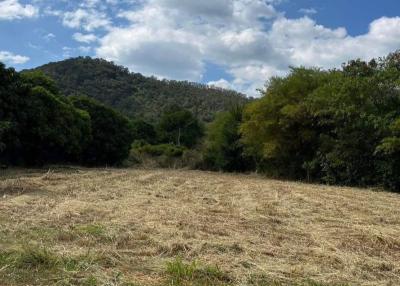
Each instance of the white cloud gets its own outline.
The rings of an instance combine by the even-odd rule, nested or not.
[[[216,81],[211,81],[207,83],[210,86],[222,88],[227,89],[233,89],[234,87],[231,82],[230,82],[225,79],[220,79]]]
[[[316,14],[317,12],[318,11],[314,8],[303,8],[298,11],[303,14],[308,15]]]
[[[20,4],[18,0],[3,0],[1,1],[0,2],[0,20],[11,20],[25,18],[32,18],[38,16],[39,10],[38,8],[28,4],[24,5]]]
[[[49,33],[44,36],[43,37],[46,41],[50,41],[55,38],[57,37],[52,33]]]
[[[97,50],[97,54],[110,60],[126,65],[132,70],[139,71],[148,75],[154,75],[159,77],[168,78],[196,80],[200,80],[203,72],[202,54],[200,48],[191,35],[181,31],[177,31],[166,29],[152,30],[151,28],[143,27],[137,28],[133,27],[130,29],[119,28],[113,30],[101,40],[101,46]]]
[[[86,34],[78,33],[74,33],[73,35],[73,39],[79,42],[88,44],[94,42],[96,42],[98,39],[96,35],[92,34]]]
[[[223,67],[233,80],[220,79],[209,83],[218,86],[234,88],[252,95],[256,95],[256,88],[262,88],[269,76],[282,75],[288,72],[288,67],[292,65],[316,66],[326,68],[340,67],[342,63],[355,58],[368,59],[384,55],[400,47],[400,18],[380,18],[371,23],[367,33],[357,36],[349,36],[345,28],[327,28],[306,16],[295,19],[288,19],[273,6],[279,1],[251,0],[188,0],[184,1],[172,0],[140,0],[140,6],[119,13],[119,17],[127,19],[130,23],[125,26],[109,28],[105,36],[99,40],[99,46],[96,50],[96,55],[129,67],[131,70],[161,77],[179,79],[200,80],[204,74],[206,61]],[[302,12],[311,15],[314,11],[309,9]]]
[[[23,64],[30,60],[30,58],[25,56],[17,55],[7,51],[0,51],[0,60],[1,62],[5,62],[9,64]]]
[[[83,29],[86,31],[91,31],[95,30],[99,28],[107,28],[111,26],[111,22],[107,15],[104,13],[94,9],[84,9],[80,8],[71,12],[67,12],[63,14],[63,19],[62,21],[64,26],[71,28],[78,29]]]

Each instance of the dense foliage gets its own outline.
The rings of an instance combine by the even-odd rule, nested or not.
[[[105,165],[110,164],[112,165],[121,163],[129,154],[131,144],[134,138],[130,121],[125,117],[114,110],[99,103],[94,100],[87,97],[70,97],[71,101],[76,108],[86,111],[89,115],[91,120],[92,134],[92,139],[83,151],[82,159],[85,164],[94,165]]]
[[[128,155],[130,145],[132,141],[132,136],[129,121],[109,108],[88,100],[85,106],[85,100],[76,98],[72,101],[59,93],[54,82],[39,72],[32,72],[20,74],[11,68],[7,69],[0,63],[0,160],[1,164],[24,165],[40,165],[52,163],[108,164],[118,163]]]
[[[241,131],[247,154],[253,156],[257,162],[258,169],[274,176],[298,179],[307,179],[332,184],[357,185],[365,186],[380,185],[393,189],[400,189],[399,123],[400,115],[400,53],[394,53],[385,58],[367,63],[359,60],[350,62],[340,70],[322,71],[317,69],[295,68],[286,78],[273,78],[267,86],[261,99],[248,105],[245,112]]]
[[[195,146],[203,135],[203,126],[195,116],[189,111],[181,108],[177,106],[171,106],[166,109],[163,114],[158,125],[158,128],[160,136],[160,141],[162,142],[174,144],[177,146],[182,146],[191,147]]]
[[[215,120],[209,125],[205,144],[204,159],[204,163],[206,168],[214,170],[233,171],[242,171],[251,170],[253,167],[253,162],[244,152],[244,148],[239,130],[240,124],[242,123],[243,111],[243,106],[236,106],[229,111],[218,114]]]
[[[330,184],[361,186],[381,186],[395,191],[400,191],[400,51],[383,58],[366,62],[357,60],[344,64],[342,68],[328,71],[314,68],[292,68],[288,76],[272,78],[268,81],[260,99],[245,104],[240,95],[224,91],[211,95],[218,90],[192,84],[170,81],[160,81],[129,72],[108,62],[86,58],[71,59],[62,63],[48,65],[41,68],[56,75],[57,84],[39,71],[20,73],[0,65],[0,163],[32,165],[57,162],[103,165],[127,163],[144,163],[155,157],[155,166],[172,167],[188,166],[227,171],[243,171],[256,170],[274,177],[312,181]],[[97,102],[92,98],[97,98],[131,115],[140,116],[131,120],[106,105]],[[70,95],[83,91],[92,97],[72,96],[64,97],[57,86]],[[211,123],[204,123],[215,110],[222,110]],[[200,91],[205,93],[200,101]],[[149,117],[155,119],[150,125]]]
[[[82,94],[95,99],[118,110],[131,118],[142,119],[149,121],[159,120],[159,116],[168,106],[177,105],[192,112],[196,118],[205,121],[209,121],[213,119],[216,112],[228,110],[231,105],[239,103],[243,104],[248,101],[244,95],[234,91],[211,87],[202,84],[180,81],[160,80],[153,77],[146,77],[138,73],[131,73],[125,68],[101,59],[84,58],[80,57],[59,62],[47,64],[38,68],[54,79],[63,94],[70,95]]]

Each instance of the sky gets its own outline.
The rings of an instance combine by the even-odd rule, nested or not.
[[[349,60],[360,58],[364,60],[384,56],[400,48],[400,0],[79,0],[0,0],[0,61],[19,70],[35,67],[47,63],[79,56],[101,57],[127,67],[132,71],[161,78],[194,81],[236,90],[257,97],[257,90],[263,87],[271,76],[283,76],[288,73],[290,66],[320,67],[326,69],[337,68]]]

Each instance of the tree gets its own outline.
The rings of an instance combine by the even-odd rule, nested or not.
[[[116,111],[87,97],[81,96],[71,97],[71,101],[76,108],[86,111],[90,116],[91,121],[92,139],[83,153],[83,163],[90,165],[116,165],[121,163],[129,154],[130,148],[134,138],[132,130],[132,126],[130,122],[127,118]]]
[[[293,69],[287,77],[272,79],[264,92],[262,98],[248,105],[245,110],[243,122],[240,128],[246,153],[256,157],[258,169],[270,175],[294,179],[307,179],[332,184],[365,186],[382,185],[395,190],[400,190],[400,122],[400,77],[399,52],[385,58],[371,61],[367,63],[360,60],[351,61],[339,70],[324,71],[300,68]]]
[[[17,73],[12,69],[7,69],[3,66],[0,70],[0,75],[4,80],[1,85],[0,92],[0,121],[6,122],[7,132],[2,132],[2,143],[4,151],[1,155],[1,160],[9,164],[40,165],[47,163],[75,162],[79,159],[81,152],[90,136],[90,119],[87,113],[74,108],[70,102],[46,89],[47,83],[52,81],[38,74],[33,74],[26,77]]]
[[[294,68],[286,78],[272,78],[263,92],[262,98],[247,105],[244,112],[243,123],[240,128],[246,154],[255,158],[258,170],[265,172],[272,176],[292,178],[296,179],[303,178],[308,174],[308,165],[312,160],[316,151],[318,134],[314,127],[314,123],[311,116],[307,112],[307,108],[305,104],[305,98],[327,80],[327,73],[316,69]]]
[[[158,122],[162,113],[167,107],[175,104],[190,111],[201,121],[209,122],[213,120],[216,113],[222,111],[227,111],[232,103],[244,104],[250,100],[244,95],[234,91],[186,81],[160,80],[154,77],[146,77],[138,73],[132,73],[126,68],[101,59],[94,59],[87,57],[78,57],[44,65],[36,69],[44,72],[55,80],[62,94],[67,96],[83,94],[117,110],[132,119],[139,118],[151,122]]]
[[[243,106],[235,106],[228,112],[219,113],[214,121],[208,126],[204,155],[204,160],[207,167],[214,170],[222,170],[231,172],[234,171],[244,171],[252,169],[252,160],[244,154],[244,150],[239,131],[239,127],[242,122]]]
[[[5,141],[3,136],[4,136],[8,129],[9,131],[10,127],[10,123],[6,121],[0,121],[0,153],[4,151],[6,147]]]
[[[161,140],[167,143],[172,143],[178,146],[182,145],[190,148],[194,146],[203,135],[203,127],[200,122],[196,119],[190,111],[181,108],[177,106],[171,106],[166,110],[162,116],[159,124],[158,129],[160,133]]]
[[[149,123],[145,121],[140,119],[137,119],[132,121],[132,125],[133,135],[134,140],[141,140],[145,141],[150,144],[154,144],[157,143],[157,133],[154,126]]]

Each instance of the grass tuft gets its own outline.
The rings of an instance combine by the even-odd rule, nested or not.
[[[14,257],[14,266],[18,268],[23,268],[36,269],[40,268],[45,269],[54,269],[60,262],[59,258],[52,252],[48,248],[44,247],[37,247],[29,246],[24,248]]]
[[[216,266],[203,266],[195,261],[188,263],[183,262],[181,258],[176,258],[175,260],[167,263],[167,274],[170,276],[169,285],[199,285],[205,286],[210,285],[230,285],[231,279]]]

